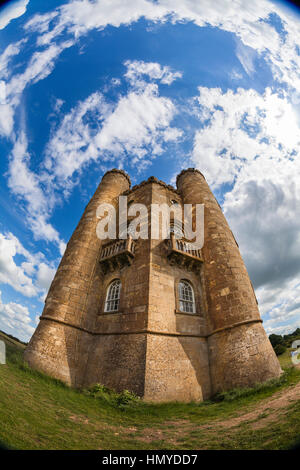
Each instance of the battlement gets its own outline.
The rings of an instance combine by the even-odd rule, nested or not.
[[[110,174],[119,174],[125,177],[127,180],[129,184],[130,187],[131,185],[131,180],[128,174],[123,170],[114,168],[114,169],[109,170],[104,174],[102,179],[106,176]]]
[[[178,184],[181,177],[188,174],[189,173],[196,173],[200,175],[205,179],[204,175],[198,169],[192,168],[182,170],[177,176],[176,179],[176,185],[178,189]]]
[[[167,184],[161,180],[153,176],[151,176],[146,180],[145,180],[134,186],[130,189],[124,192],[124,195],[128,195],[132,193],[146,185],[155,183],[177,194],[179,194],[177,190],[171,185]]]

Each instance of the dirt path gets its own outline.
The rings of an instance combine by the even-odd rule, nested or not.
[[[264,400],[256,406],[254,410],[245,414],[241,414],[240,416],[216,423],[221,427],[226,428],[231,428],[245,422],[254,421],[250,426],[254,429],[258,429],[273,421],[277,420],[278,416],[284,412],[285,408],[294,402],[300,400],[300,381],[299,383],[289,389],[289,388],[276,393],[270,398]]]
[[[259,429],[264,427],[270,423],[278,420],[280,416],[285,414],[287,407],[300,399],[300,383],[275,393],[272,397],[267,398],[256,404],[254,409],[245,413],[242,409],[239,416],[223,420],[214,420],[209,423],[197,425],[185,419],[178,420],[166,421],[161,429],[153,428],[148,428],[144,429],[142,434],[136,438],[144,442],[150,442],[154,440],[159,440],[167,436],[167,441],[176,444],[178,443],[177,438],[188,434],[196,428],[199,431],[220,431],[233,428],[247,422],[253,430]]]

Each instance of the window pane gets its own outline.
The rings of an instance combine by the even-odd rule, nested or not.
[[[117,311],[119,307],[120,296],[121,290],[121,281],[119,280],[114,280],[110,285],[108,289],[107,294],[105,305],[105,312],[108,312]]]
[[[182,312],[191,313],[195,313],[195,305],[193,289],[191,285],[186,281],[180,281],[179,286],[179,307]]]

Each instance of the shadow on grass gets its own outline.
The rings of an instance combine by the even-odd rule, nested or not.
[[[13,450],[1,441],[0,442],[0,451],[5,450]]]
[[[300,451],[300,438],[298,438],[294,444],[287,449],[289,450],[293,450]]]

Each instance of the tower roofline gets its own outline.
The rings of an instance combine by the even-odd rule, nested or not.
[[[147,180],[144,180],[139,183],[128,190],[124,192],[124,195],[131,193],[145,185],[154,183],[164,187],[176,193],[177,193],[177,190],[171,185],[167,184],[161,180],[160,180],[154,176],[150,176]]]
[[[129,183],[129,187],[130,189],[125,192],[129,192],[134,191],[137,189],[146,184],[152,183],[156,183],[162,185],[175,192],[177,192],[177,189],[172,186],[165,183],[157,178],[153,176],[151,176],[146,180],[143,181],[136,185],[131,188],[131,180],[129,174],[123,170],[114,168],[110,170],[109,170],[103,175],[102,180],[107,174],[112,173],[118,173],[125,177]],[[188,172],[198,173],[200,175],[205,179],[205,176],[198,169],[194,168],[186,168],[188,169],[184,169],[177,175],[176,180],[176,186],[178,189],[178,183],[180,178]]]
[[[205,177],[198,169],[194,168],[189,168],[187,169],[183,169],[177,176],[176,181],[176,185],[178,188],[178,183],[180,178],[185,174],[188,172],[198,173],[199,174],[205,179]]]
[[[125,177],[129,183],[129,186],[131,186],[131,181],[130,176],[123,170],[114,168],[110,170],[109,170],[103,175],[102,180],[107,174],[112,173],[118,173]]]

